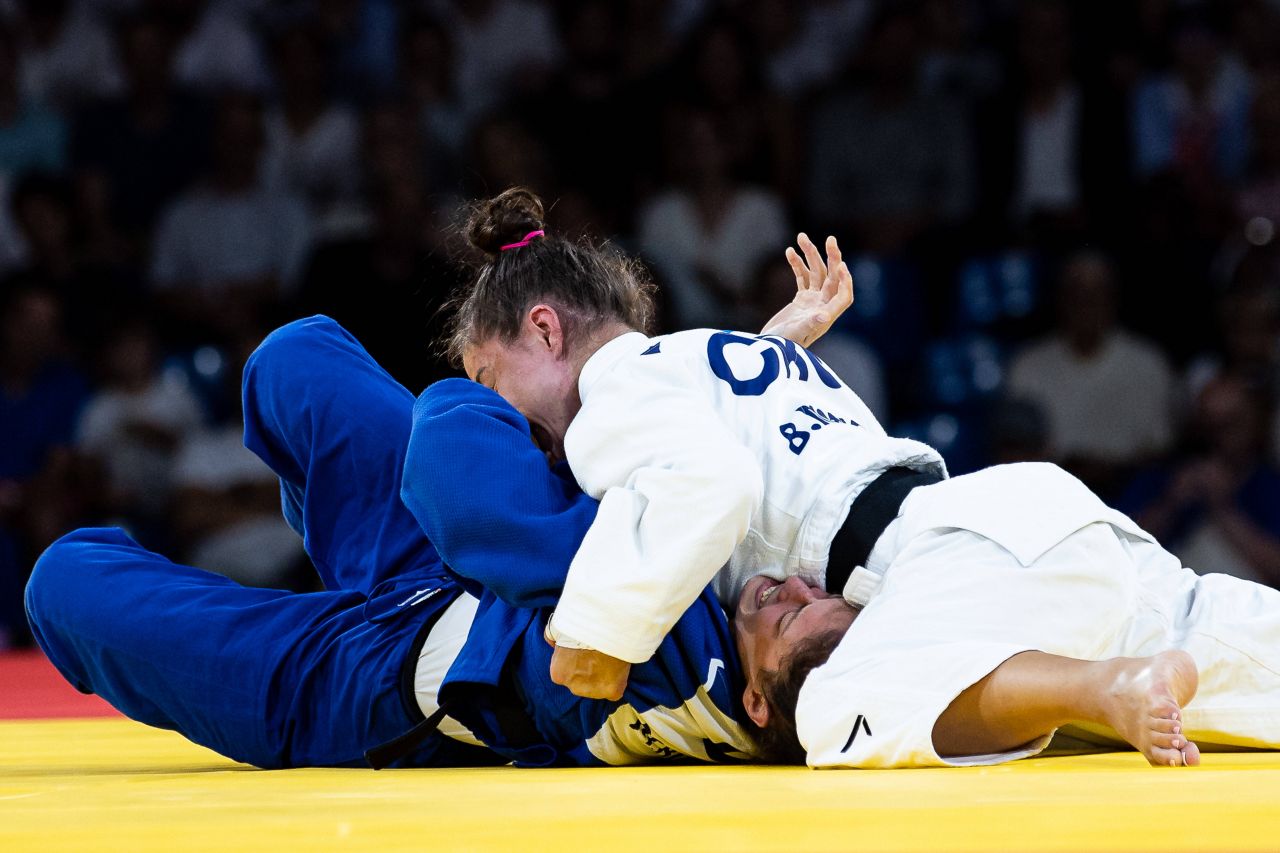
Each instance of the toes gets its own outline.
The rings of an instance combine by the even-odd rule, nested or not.
[[[1151,745],[1156,748],[1168,750],[1179,750],[1183,748],[1187,742],[1185,738],[1180,734],[1174,733],[1166,733],[1154,732],[1151,737]]]
[[[1176,767],[1183,766],[1185,761],[1183,752],[1178,749],[1153,747],[1145,754],[1152,766],[1165,767]],[[1195,758],[1198,762],[1198,751]]]
[[[1153,732],[1165,734],[1178,734],[1181,730],[1181,721],[1167,717],[1151,717],[1148,722],[1148,728]]]
[[[1198,747],[1192,742],[1188,741],[1181,751],[1187,766],[1198,766],[1201,762],[1201,756]]]

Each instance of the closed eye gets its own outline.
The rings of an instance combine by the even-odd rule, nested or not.
[[[787,612],[781,616],[776,624],[776,629],[775,636],[780,636],[795,620],[803,609],[808,606],[807,604]]]

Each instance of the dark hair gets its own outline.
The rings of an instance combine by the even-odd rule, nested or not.
[[[534,238],[528,245],[503,251],[500,247],[519,242],[532,232],[546,229],[542,200],[529,190],[516,186],[491,199],[479,202],[471,210],[465,228],[470,243],[482,256],[471,289],[454,302],[456,307],[447,343],[448,356],[457,365],[467,347],[494,338],[511,342],[518,334],[524,313],[538,301],[552,305],[560,316],[567,346],[573,344],[582,334],[611,321],[646,332],[654,314],[653,286],[642,266],[607,243],[598,244],[585,238],[569,239],[553,233]]]
[[[844,628],[827,631],[801,640],[790,653],[781,660],[778,671],[765,670],[760,674],[761,690],[769,707],[768,724],[763,728],[752,726],[761,760],[775,764],[806,764],[806,752],[798,737],[795,720],[798,697],[803,684],[812,671],[826,662],[848,631]]]

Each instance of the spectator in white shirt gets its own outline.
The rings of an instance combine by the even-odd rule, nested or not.
[[[1042,407],[1048,419],[1050,454],[1060,463],[1103,494],[1115,489],[1133,469],[1168,449],[1172,440],[1174,377],[1160,349],[1119,327],[1116,314],[1116,284],[1112,264],[1098,253],[1084,252],[1071,259],[1063,270],[1058,297],[1058,323],[1053,335],[1031,344],[1011,365],[1009,391]]]
[[[771,191],[738,183],[731,175],[727,152],[719,130],[709,113],[702,111],[675,111],[667,123],[667,167],[676,184],[645,204],[639,216],[639,242],[642,252],[661,272],[671,288],[670,297],[677,323],[684,328],[728,323],[743,325],[752,275],[760,261],[787,243],[788,229],[783,203]]]
[[[352,110],[329,99],[325,51],[319,31],[298,26],[283,32],[274,44],[274,60],[281,99],[265,113],[264,182],[269,190],[299,195],[308,201],[319,231],[327,235],[340,235],[359,219],[358,197],[361,183],[360,150],[361,123]]]
[[[202,424],[203,412],[181,371],[160,372],[155,334],[146,322],[139,320],[113,330],[101,351],[104,386],[90,399],[81,416],[77,433],[77,447],[102,465],[108,489],[107,508],[128,518],[155,521],[166,511],[170,495],[175,449]]]
[[[245,21],[245,10],[236,3],[225,0],[150,0],[150,5],[167,20],[179,39],[174,62],[174,74],[180,84],[209,93],[230,88],[260,93],[264,91],[269,81],[268,67],[256,36]]]
[[[96,14],[83,4],[67,0],[23,0],[19,68],[22,92],[26,98],[57,108],[67,109],[94,98],[118,95],[123,91],[124,82],[110,33]]]
[[[547,77],[560,61],[561,48],[553,19],[545,4],[531,0],[460,0],[455,3],[437,3],[450,26],[456,48],[456,79],[464,110],[471,120],[484,115],[515,91]]]
[[[225,334],[249,326],[261,311],[282,300],[294,287],[311,240],[311,222],[304,202],[290,193],[265,189],[257,180],[262,143],[262,114],[254,97],[238,92],[220,98],[214,137],[213,170],[208,180],[178,198],[163,215],[155,238],[151,269],[152,284],[159,292],[174,322],[192,325],[199,331]]]

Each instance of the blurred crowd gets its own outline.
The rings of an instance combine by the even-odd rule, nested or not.
[[[264,333],[289,318],[323,311],[343,323],[413,392],[451,372],[434,347],[448,295],[465,280],[456,255],[458,209],[464,201],[524,183],[549,201],[552,228],[609,239],[644,257],[661,289],[663,331],[698,326],[757,328],[794,290],[781,250],[800,231],[838,234],[854,272],[857,304],[816,350],[859,392],[890,430],[934,443],[957,473],[1000,461],[1051,460],[1066,466],[1196,567],[1280,584],[1280,238],[1280,1],[973,0],[0,0],[0,646],[26,642],[20,591],[35,554],[73,525],[121,524],[147,546],[251,584],[306,586],[302,545],[281,519],[275,479],[240,443],[238,370]]]

